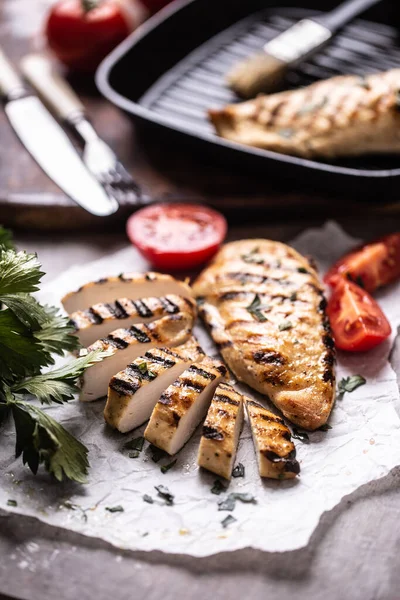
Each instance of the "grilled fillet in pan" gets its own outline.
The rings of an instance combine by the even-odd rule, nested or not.
[[[226,139],[243,144],[277,152],[309,158],[320,157],[331,158],[376,153],[400,153],[400,116],[398,94],[400,87],[400,68],[388,71],[363,77],[355,76],[341,76],[317,82],[307,87],[275,94],[260,96],[251,101],[226,106],[220,110],[209,110],[209,116],[218,134]]]
[[[132,300],[136,300],[149,297],[161,297],[172,294],[190,298],[193,296],[191,289],[185,282],[179,281],[169,275],[150,272],[146,273],[123,273],[117,277],[110,277],[101,279],[97,281],[88,283],[84,285],[76,291],[68,294],[62,299],[62,303],[66,311],[70,314],[79,310],[84,310],[100,302],[105,303],[112,302],[121,297],[127,297]]]
[[[173,349],[165,348],[154,348],[138,358],[125,369],[112,377],[109,384],[107,402],[104,413],[105,419],[109,425],[124,433],[142,425],[150,416],[163,391],[185,370],[194,362],[200,359],[204,354],[196,339],[192,337],[183,345]]]
[[[154,409],[144,435],[148,441],[172,455],[179,451],[191,436],[206,413],[215,389],[226,374],[226,367],[219,361],[214,360],[205,356],[201,361],[194,363],[186,370],[164,391]]]
[[[211,334],[226,362],[237,378],[269,397],[288,419],[305,428],[313,430],[324,424],[327,420],[333,405],[335,393],[334,346],[325,310],[326,304],[321,283],[316,272],[307,259],[285,244],[267,240],[255,239],[230,243],[222,248],[210,266],[205,269],[194,284],[194,290],[198,300],[200,314],[210,328]]]
[[[96,342],[88,347],[87,351],[98,350],[110,350],[112,354],[100,362],[92,366],[84,375],[82,379],[82,387],[80,397],[80,401],[89,401],[98,399],[107,395],[109,381],[112,376],[137,358],[153,348],[166,346],[171,347],[185,343],[191,334],[195,315],[195,311],[179,313],[175,315],[167,316],[148,324],[133,325],[126,329],[119,329],[112,332],[105,338]]]
[[[281,418],[266,409],[258,403],[245,397],[245,404],[249,419],[255,449],[258,463],[260,476],[264,477],[280,479],[286,479],[295,477],[300,471],[300,466],[296,458],[296,452],[295,447],[291,439],[291,435],[290,431]]]
[[[85,310],[77,311],[70,315],[70,320],[76,329],[75,333],[84,347],[107,335],[117,327],[124,327],[131,325],[150,322],[169,314],[176,314],[181,311],[193,310],[192,301],[182,296],[168,295],[160,298],[152,297],[133,300],[126,298],[121,298],[109,303],[98,303]]]
[[[227,383],[220,383],[215,392],[203,426],[198,455],[198,465],[229,480],[231,476],[243,421],[243,396]]]

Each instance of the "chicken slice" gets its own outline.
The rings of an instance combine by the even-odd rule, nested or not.
[[[149,297],[163,297],[170,294],[182,296],[188,298],[192,298],[193,294],[189,285],[182,281],[177,280],[169,275],[150,272],[145,273],[123,273],[117,277],[109,277],[85,284],[76,291],[69,293],[62,299],[62,303],[66,311],[70,314],[79,310],[84,310],[100,302],[106,303],[115,301],[116,298],[127,297],[131,300],[136,300]]]
[[[87,348],[87,351],[98,350],[108,350],[112,353],[102,361],[94,365],[86,371],[82,379],[82,387],[80,397],[80,401],[92,401],[107,395],[108,385],[110,378],[124,367],[146,352],[154,348],[167,346],[171,347],[180,345],[187,341],[191,333],[194,321],[194,311],[190,313],[186,312],[164,317],[149,324],[142,324],[134,325],[127,329],[119,329],[112,332],[105,338],[96,342]]]
[[[179,451],[191,436],[206,413],[216,388],[227,373],[226,367],[219,361],[206,357],[204,359],[193,364],[185,371],[164,391],[154,409],[144,435],[148,441],[172,455]]]
[[[192,301],[185,297],[173,295],[158,298],[156,297],[145,298],[138,300],[133,300],[126,298],[120,298],[110,303],[99,303],[85,310],[72,313],[69,318],[76,329],[75,333],[84,347],[88,346],[97,340],[106,336],[114,330],[117,325],[122,328],[140,323],[147,323],[167,315],[189,310],[193,310]]]
[[[185,370],[194,362],[200,359],[204,354],[196,339],[192,337],[183,345],[172,350],[168,348],[156,348],[139,357],[125,369],[112,377],[109,384],[107,402],[104,413],[105,419],[108,424],[123,433],[127,432],[141,425],[150,418],[151,414],[163,391]]]
[[[296,452],[295,447],[291,439],[291,434],[289,429],[281,418],[266,409],[260,404],[250,399],[245,397],[245,404],[249,419],[255,449],[258,463],[260,476],[275,479],[287,479],[294,478],[300,471],[300,466],[296,458]]]
[[[215,392],[203,426],[198,455],[198,465],[229,480],[231,476],[244,416],[243,403],[243,396],[227,383],[220,383]]]

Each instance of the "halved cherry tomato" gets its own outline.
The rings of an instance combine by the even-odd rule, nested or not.
[[[331,285],[337,275],[341,275],[345,277],[349,278],[370,292],[395,280],[400,277],[400,233],[395,233],[374,241],[346,255],[341,259],[329,270],[324,279],[327,284]]]
[[[333,293],[328,302],[327,312],[334,336],[336,347],[343,350],[352,351],[366,351],[372,349],[391,335],[391,326],[379,306],[369,293],[352,282],[337,275],[332,282],[333,286]]]
[[[122,1],[117,0],[59,0],[50,10],[45,30],[49,46],[60,61],[73,70],[84,72],[93,72],[108,53],[127,37],[134,27],[128,10],[124,10]]]
[[[227,224],[225,218],[218,212],[202,205],[182,204],[160,204],[147,207],[136,212],[127,221],[127,234],[131,241],[148,260],[157,268],[168,270],[181,270],[190,269],[206,262],[214,255],[225,238],[227,230]]]

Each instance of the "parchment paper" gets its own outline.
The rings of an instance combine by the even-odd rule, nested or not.
[[[272,552],[292,550],[305,546],[324,512],[333,508],[344,497],[365,483],[382,477],[400,463],[400,402],[396,376],[387,360],[400,319],[399,284],[381,290],[376,296],[394,328],[392,339],[369,353],[349,355],[339,354],[337,378],[358,373],[367,378],[367,384],[337,401],[330,419],[331,431],[311,433],[309,445],[296,440],[297,453],[302,469],[299,479],[283,482],[259,479],[249,428],[247,422],[242,433],[236,462],[245,464],[245,477],[233,479],[227,492],[218,496],[209,492],[216,477],[198,469],[195,461],[201,428],[178,455],[176,465],[166,474],[161,473],[160,466],[171,461],[153,462],[147,442],[139,458],[133,459],[121,448],[125,442],[141,434],[145,427],[126,435],[115,433],[105,426],[102,414],[104,401],[84,404],[74,401],[64,406],[53,406],[46,409],[89,447],[91,468],[88,484],[81,486],[72,483],[56,484],[43,472],[35,478],[13,455],[15,438],[10,428],[1,430],[0,461],[0,509],[37,517],[44,522],[105,540],[121,548],[183,553],[199,556],[250,547]],[[55,305],[63,294],[87,281],[126,270],[143,270],[148,267],[132,247],[90,264],[74,266],[45,287],[40,294],[41,300]],[[347,236],[335,223],[328,223],[325,227],[306,231],[292,243],[299,251],[313,256],[322,271],[358,242]],[[218,501],[233,491],[248,492],[256,496],[257,504],[237,503],[233,513],[218,510]],[[154,485],[166,485],[174,496],[174,506],[167,506],[158,498]],[[197,325],[196,332],[204,348],[215,355],[215,348],[202,327]],[[229,513],[237,520],[224,529],[220,523]],[[105,508],[121,505],[125,511],[111,513]],[[143,493],[154,497],[154,505],[143,502]],[[8,499],[17,500],[16,508],[7,506]]]

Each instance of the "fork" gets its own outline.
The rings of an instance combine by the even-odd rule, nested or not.
[[[83,146],[83,154],[82,158],[87,168],[103,186],[108,194],[120,204],[142,205],[148,203],[148,199],[143,196],[140,188],[119,160],[114,152],[98,135],[87,116],[83,105],[69,84],[59,75],[54,71],[49,60],[41,55],[32,54],[24,58],[21,62],[21,69],[26,79],[47,105],[53,114],[68,126],[75,134]]]

